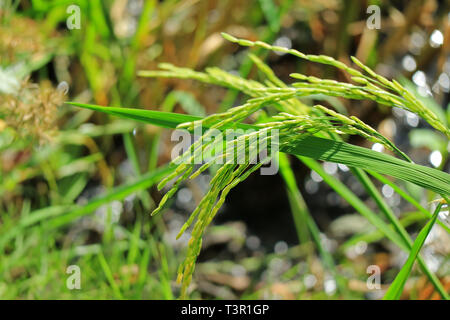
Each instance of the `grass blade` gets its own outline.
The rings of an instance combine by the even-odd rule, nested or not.
[[[344,164],[350,167],[354,167],[366,170],[370,170],[410,182],[440,194],[450,195],[450,175],[444,172],[431,168],[404,161],[386,154],[375,151],[343,142],[311,136],[304,136],[295,140],[289,145],[281,146],[280,150],[286,153],[326,161]],[[103,112],[124,118],[128,118],[167,128],[175,128],[182,123],[195,121],[202,119],[199,117],[180,114],[140,109],[106,107],[76,103],[69,103],[76,106]],[[237,127],[244,129],[259,129],[258,127],[246,124],[238,124]]]
[[[98,260],[103,271],[108,281],[109,282],[115,297],[119,300],[123,300],[123,297],[121,293],[120,289],[115,280],[111,270],[102,252],[101,251],[98,255]]]
[[[427,210],[418,202],[410,195],[399,187],[394,183],[380,174],[374,172],[368,171],[368,173],[381,182],[381,183],[389,185],[395,192],[412,205],[418,209],[426,219],[430,219],[432,218],[432,214]],[[450,233],[450,228],[438,219],[437,223],[449,233]]]
[[[349,189],[340,181],[336,178],[326,173],[320,164],[308,158],[303,157],[299,157],[301,161],[311,169],[317,172],[324,180],[332,188],[351,205],[356,210],[378,229],[383,232],[386,236],[388,238],[404,250],[407,250],[407,246],[397,232],[386,223],[378,216],[361,200]]]
[[[339,274],[336,267],[332,254],[326,250],[326,249],[323,245],[320,235],[320,231],[317,225],[311,215],[301,193],[296,184],[294,173],[289,163],[287,156],[283,154],[280,154],[280,172],[286,184],[288,198],[292,209],[294,221],[299,238],[302,239],[302,233],[306,233],[303,229],[306,227],[310,234],[320,254],[327,269],[332,273],[336,280],[339,291],[346,296],[348,294],[347,285],[344,277]]]
[[[419,252],[432,228],[437,219],[442,204],[439,204],[436,209],[434,213],[432,218],[420,232],[415,241],[412,248],[409,256],[406,262],[400,271],[384,296],[383,300],[398,300],[400,297],[407,279],[409,276],[415,261],[418,256]]]
[[[364,171],[358,169],[350,168],[363,185],[368,193],[374,200],[381,211],[392,225],[400,236],[410,252],[412,249],[413,243],[405,228],[401,224],[397,218],[394,213],[386,203],[381,195],[375,187],[372,182]],[[439,280],[430,270],[423,259],[419,255],[418,260],[419,264],[423,271],[425,273],[442,297],[445,298],[446,296],[446,292],[444,288],[441,284]]]

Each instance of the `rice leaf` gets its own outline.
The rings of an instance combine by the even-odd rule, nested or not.
[[[450,195],[450,174],[431,168],[404,161],[383,153],[378,152],[365,148],[342,142],[307,135],[296,139],[288,145],[281,147],[280,151],[299,156],[309,157],[314,159],[344,164],[348,166],[369,170],[394,177],[402,180],[411,182],[417,185],[433,191],[440,194]],[[128,118],[163,127],[175,129],[179,124],[203,119],[195,116],[173,113],[139,109],[108,107],[71,102],[70,104],[80,107],[103,112],[123,118]],[[244,129],[259,129],[259,127],[246,124],[237,124],[236,127]],[[208,124],[205,124],[204,130],[208,128]],[[231,122],[228,127],[234,126]]]
[[[382,300],[398,300],[402,294],[404,286],[410,274],[415,261],[427,237],[435,223],[437,219],[440,210],[442,206],[441,202],[437,207],[434,213],[432,218],[420,232],[415,241],[412,248],[409,256],[406,262],[400,271],[391,285]],[[443,297],[447,299],[449,297]]]

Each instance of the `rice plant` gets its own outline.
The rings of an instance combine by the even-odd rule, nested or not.
[[[401,108],[417,114],[431,126],[449,139],[450,131],[447,121],[439,117],[419,99],[396,80],[390,80],[376,73],[353,56],[354,68],[328,56],[305,54],[296,50],[270,45],[264,42],[239,39],[224,33],[223,38],[242,46],[256,47],[293,55],[304,60],[334,67],[348,74],[352,83],[319,78],[292,72],[293,83],[289,86],[282,82],[264,62],[250,53],[250,58],[266,79],[262,82],[245,79],[217,68],[207,68],[204,73],[163,63],[158,71],[142,71],[138,74],[143,77],[165,77],[191,79],[240,91],[250,98],[243,104],[203,118],[153,111],[98,106],[73,103],[75,105],[166,127],[194,131],[199,125],[204,129],[200,138],[181,155],[172,161],[171,171],[158,185],[159,190],[171,182],[171,186],[152,215],[158,214],[184,181],[194,178],[215,164],[222,164],[210,182],[209,189],[180,231],[179,236],[192,226],[191,237],[184,262],[179,266],[177,282],[181,283],[181,298],[187,298],[197,259],[202,247],[202,239],[206,229],[218,212],[230,191],[249,176],[277,155],[278,150],[298,157],[302,162],[315,171],[337,192],[386,237],[402,249],[411,253],[407,268],[411,271],[412,263],[417,260],[420,266],[442,297],[448,299],[448,294],[438,279],[428,268],[418,253],[432,225],[436,221],[448,231],[448,227],[436,218],[441,206],[449,203],[450,191],[450,175],[444,172],[414,164],[409,157],[391,141],[355,116],[347,116],[321,105],[308,105],[301,99],[319,94],[326,96],[357,100],[370,100],[384,106]],[[433,215],[424,208],[423,213],[426,218],[431,219],[424,232],[419,235],[420,239],[414,245],[408,233],[381,196],[366,172],[378,179],[386,179],[384,175],[407,181],[433,191],[443,199]],[[384,219],[372,211],[338,180],[324,172],[317,160],[324,160],[347,165],[376,203]],[[255,154],[256,140],[265,140],[267,148],[265,155],[257,161],[251,157],[239,157],[238,153],[219,152],[216,156],[204,157],[219,147],[236,146],[243,148],[244,154]],[[326,264],[337,278],[342,278],[333,267],[333,259],[322,249],[316,226],[308,212],[304,210],[306,224]],[[356,135],[372,142],[381,144],[395,156],[377,152],[343,142],[351,135]],[[217,131],[224,132],[230,128],[252,129],[224,143],[211,139]],[[282,166],[282,175],[301,206],[301,195],[294,184],[289,184],[289,166]],[[398,297],[409,271],[401,273],[403,281],[395,281],[396,295],[389,293],[388,297]],[[250,119],[257,120],[252,126],[243,122]],[[203,159],[202,165],[198,168],[194,159]],[[337,281],[341,289],[345,290],[345,281]]]

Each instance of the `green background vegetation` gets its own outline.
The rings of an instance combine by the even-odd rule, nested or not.
[[[180,296],[180,286],[176,282],[178,267],[192,248],[187,247],[188,235],[175,242],[175,236],[206,191],[200,183],[190,182],[181,185],[194,196],[182,210],[175,199],[170,200],[159,215],[150,216],[167,190],[160,192],[154,187],[174,170],[170,163],[170,127],[243,105],[249,97],[266,97],[272,88],[285,89],[286,83],[299,89],[299,97],[272,102],[274,107],[257,110],[235,120],[267,124],[278,111],[339,119],[331,109],[343,116],[354,115],[382,133],[377,135],[363,123],[339,137],[331,130],[299,139],[280,156],[280,187],[285,198],[275,200],[271,216],[264,218],[267,226],[276,224],[284,203],[288,203],[289,217],[297,239],[287,247],[282,232],[273,232],[278,241],[274,251],[268,244],[251,251],[253,237],[240,220],[213,224],[204,232],[204,255],[199,257],[188,294],[192,298],[215,299],[381,299],[447,299],[450,286],[449,273],[448,226],[438,211],[446,207],[431,201],[449,196],[448,153],[449,92],[438,80],[450,70],[448,5],[443,1],[278,1],[270,0],[248,1],[76,1],[81,10],[81,29],[66,29],[67,8],[73,1],[4,1],[0,11],[0,299],[174,299]],[[374,99],[342,84],[356,80],[338,68],[344,62],[388,87]],[[336,216],[332,204],[325,208],[326,223],[312,203],[326,198],[323,190],[309,195],[304,186],[314,173],[343,203],[343,213]],[[367,218],[367,228],[351,227],[346,238],[333,239],[330,225],[343,214]],[[404,128],[397,122],[397,132],[382,129],[392,118],[394,105],[414,112],[422,118],[419,126]],[[307,59],[265,51],[269,46],[225,36],[242,47],[224,40],[222,31],[244,39],[291,46],[303,53],[335,57],[312,56]],[[412,80],[418,74],[404,68],[405,55],[414,55],[417,70],[425,70],[434,96],[425,98]],[[440,262],[432,271],[425,258],[417,256],[429,234],[433,232],[442,246],[427,245]],[[369,4],[379,4],[382,10],[382,30],[365,29],[366,9]],[[382,266],[382,291],[367,290],[367,265]],[[341,175],[327,171],[326,162],[346,164],[357,184],[355,191]],[[81,272],[81,290],[67,290],[68,265],[79,265]],[[389,150],[391,140],[398,146],[382,155],[370,150],[375,138]],[[412,93],[399,103],[389,94],[402,85]],[[434,30],[442,30],[447,40],[437,47],[428,40]],[[427,155],[438,150],[442,160],[431,170]],[[390,203],[382,190],[388,186],[398,197],[399,203]],[[252,201],[252,187],[228,194],[230,203],[239,191]],[[419,50],[413,46],[418,34],[426,39]],[[348,254],[363,244],[368,248],[361,254]],[[319,79],[333,79],[340,82],[333,86]],[[394,257],[402,252],[405,259],[396,263]],[[330,109],[310,108],[319,102]],[[69,100],[84,108],[63,103]],[[213,67],[233,72],[228,75]],[[302,96],[306,86],[312,92]],[[219,168],[210,167],[213,176]]]

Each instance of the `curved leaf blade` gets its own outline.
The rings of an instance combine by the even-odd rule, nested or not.
[[[427,237],[435,223],[437,219],[442,204],[439,204],[436,209],[434,213],[432,218],[420,232],[416,239],[410,252],[410,254],[406,262],[399,273],[397,275],[393,282],[384,296],[383,300],[398,300],[402,294],[404,286],[410,274],[413,267],[414,263],[417,258],[420,251]],[[443,297],[447,299],[449,297]]]
[[[383,153],[378,152],[365,148],[338,141],[311,136],[305,136],[295,140],[289,145],[285,146],[281,146],[280,151],[291,154],[326,161],[344,164],[348,166],[355,167],[366,170],[370,170],[397,178],[402,180],[411,182],[417,185],[440,194],[450,195],[450,175],[444,172],[431,168],[407,162]],[[103,112],[120,117],[132,119],[159,126],[174,129],[181,123],[190,122],[203,119],[199,117],[168,112],[128,108],[108,107],[70,102],[69,104],[80,107]],[[240,123],[235,125],[240,128],[245,129],[259,129],[259,127]]]

